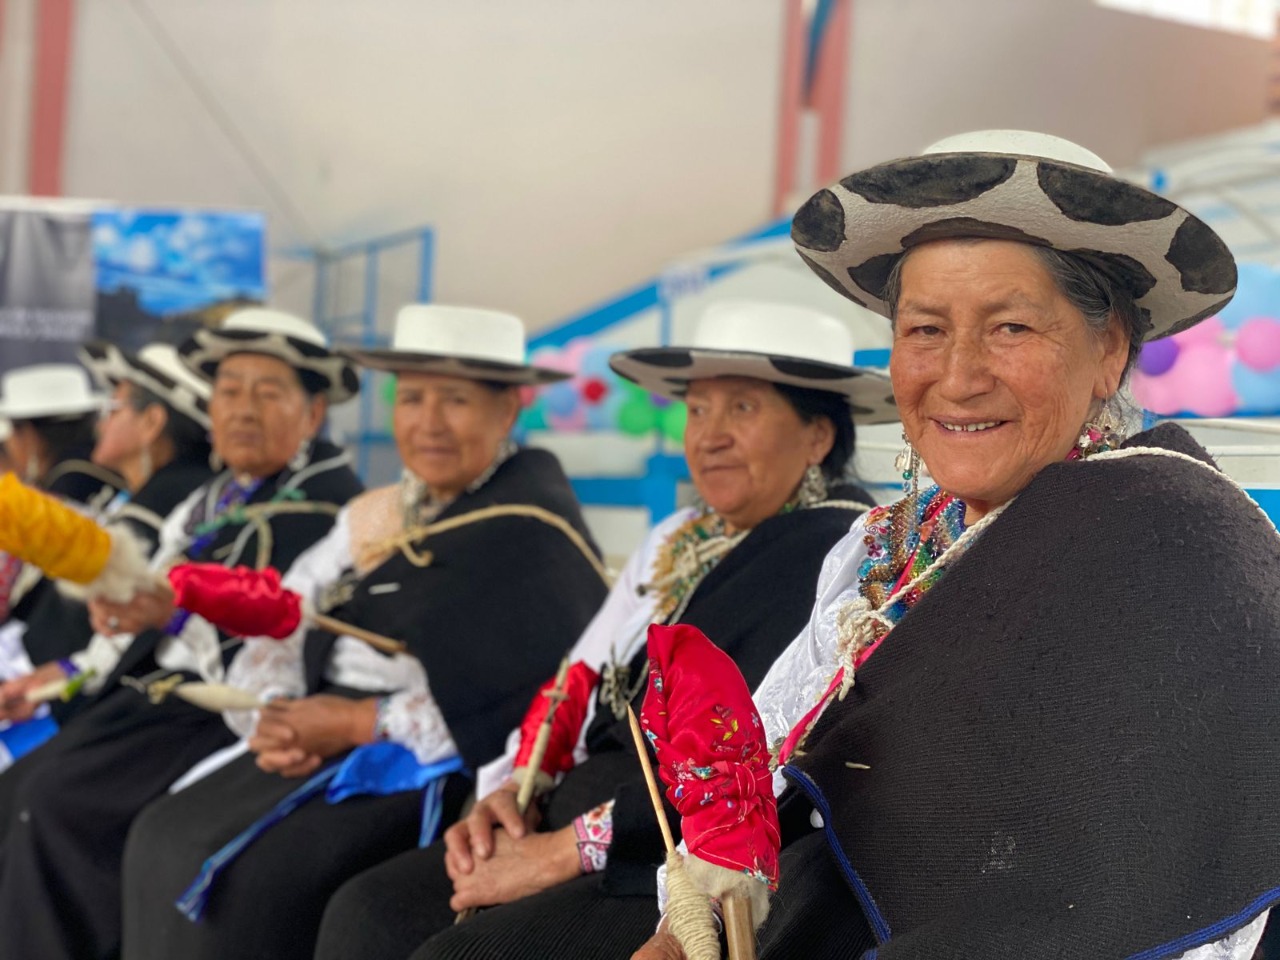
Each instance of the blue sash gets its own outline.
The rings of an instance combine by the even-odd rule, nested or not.
[[[197,877],[176,902],[178,909],[193,922],[198,920],[207,902],[213,883],[235,858],[265,832],[304,804],[323,793],[327,803],[335,804],[354,796],[382,796],[419,789],[424,790],[423,809],[419,846],[424,848],[433,841],[440,827],[444,786],[448,775],[463,769],[463,760],[457,755],[431,764],[420,764],[411,751],[397,743],[381,742],[355,748],[342,762],[319,771],[240,834],[205,861]]]

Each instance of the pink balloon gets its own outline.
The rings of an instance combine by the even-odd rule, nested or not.
[[[544,413],[548,427],[554,430],[565,432],[580,432],[587,427],[587,412],[585,404],[577,403],[571,413],[562,416],[553,414],[548,411]]]
[[[1154,411],[1166,413],[1186,411],[1202,416],[1215,417],[1225,416],[1235,412],[1240,403],[1231,381],[1232,352],[1220,345],[1201,343],[1184,347],[1172,368],[1158,380],[1166,381],[1171,393],[1169,399],[1176,399],[1177,407],[1173,410]]]
[[[1153,377],[1136,370],[1132,373],[1131,385],[1135,399],[1141,407],[1161,416],[1170,416],[1181,412],[1183,408],[1178,389],[1174,385],[1171,373]]]
[[[1236,339],[1236,347],[1237,357],[1243,365],[1262,374],[1280,366],[1280,322],[1270,318],[1259,317],[1247,320],[1238,331]]]
[[[1222,345],[1226,333],[1226,329],[1218,317],[1213,316],[1178,334],[1174,335],[1173,339],[1182,347],[1188,347],[1201,344],[1208,345]]]

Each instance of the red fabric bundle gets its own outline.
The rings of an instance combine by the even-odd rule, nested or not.
[[[668,785],[667,797],[681,814],[683,837],[691,853],[700,859],[759,879],[776,889],[780,836],[764,729],[748,688],[734,661],[694,627],[683,625],[667,626],[651,625],[648,634],[650,680],[640,721],[658,757],[660,778]]]
[[[257,570],[242,566],[230,568],[210,563],[187,563],[172,567],[167,575],[175,594],[175,602],[178,607],[199,615],[226,633],[236,636],[266,636],[282,640],[296,630],[302,618],[301,596],[282,587],[279,572],[272,568]]]
[[[553,716],[550,739],[540,766],[541,771],[552,777],[569,771],[574,765],[573,754],[599,674],[580,660],[568,669],[562,698],[554,696],[555,677],[546,682],[535,697],[521,725],[520,744],[514,765],[516,769],[527,767],[539,730],[553,704],[560,703]]]

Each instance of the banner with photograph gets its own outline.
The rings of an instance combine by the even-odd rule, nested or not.
[[[45,206],[0,208],[0,373],[33,363],[74,361],[78,343],[92,335],[94,327],[95,277],[89,209],[55,203]]]
[[[266,293],[265,260],[265,216],[258,212],[111,208],[95,211],[93,218],[93,245],[96,268],[98,334],[132,351],[155,339],[178,344],[200,325],[217,325],[230,310],[264,301]]]

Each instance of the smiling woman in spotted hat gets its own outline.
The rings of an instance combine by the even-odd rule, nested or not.
[[[777,899],[759,933],[761,957],[985,958],[1248,958],[1280,889],[1273,839],[1280,834],[1280,711],[1270,687],[1280,665],[1280,540],[1266,517],[1183,430],[1168,424],[1131,437],[1118,396],[1142,343],[1187,328],[1225,306],[1236,286],[1233,258],[1211,229],[1182,208],[1114,176],[1098,157],[1071,142],[1030,132],[988,131],[946,139],[918,155],[857,172],[811,198],[795,216],[792,239],[817,276],[838,292],[887,316],[894,332],[891,375],[904,426],[904,498],[865,515],[830,555],[810,623],[771,670],[754,696],[780,765],[775,781],[783,843]],[[680,958],[681,947],[664,930],[636,958]]]

